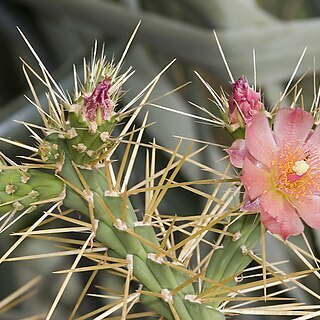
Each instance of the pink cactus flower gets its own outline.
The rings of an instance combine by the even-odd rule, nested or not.
[[[249,123],[251,120],[253,115],[260,112],[263,107],[261,100],[260,102],[261,97],[260,93],[257,92],[252,89],[244,76],[241,76],[236,82],[232,84],[232,93],[229,98],[229,120],[231,124],[239,123],[239,117],[243,119],[245,123]]]
[[[261,221],[269,231],[280,236],[285,240],[290,236],[301,234],[305,228],[301,219],[312,228],[320,228],[320,126],[313,130],[314,120],[311,114],[297,108],[282,108],[275,117],[274,127],[272,132],[267,117],[262,113],[254,114],[245,131],[245,147],[242,142],[235,141],[229,152],[231,163],[243,168],[241,179],[246,191],[242,210],[253,211],[261,211]]]
[[[102,119],[105,120],[113,109],[113,104],[110,99],[109,90],[111,86],[111,81],[109,78],[105,78],[105,79],[98,83],[92,94],[88,97],[84,97],[84,109],[86,118],[90,121],[95,121],[97,116],[98,108],[100,108],[101,112]]]

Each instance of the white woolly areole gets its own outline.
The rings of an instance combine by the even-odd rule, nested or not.
[[[249,251],[248,248],[244,245],[242,245],[241,248],[243,254],[246,255],[250,253],[250,249]]]
[[[161,294],[163,297],[164,301],[169,302],[167,303],[172,302],[173,302],[173,298],[169,290],[167,289],[163,289],[161,290]]]
[[[84,194],[86,200],[93,205],[94,201],[94,200],[93,196],[94,198],[93,192],[92,192],[89,190],[83,190],[83,194]]]
[[[171,263],[178,266],[184,266],[185,268],[185,266],[182,262],[176,261],[171,261],[173,262],[169,262]]]
[[[139,284],[138,289],[135,291],[141,291],[143,289],[143,285],[141,284]],[[142,293],[138,293],[139,297],[141,294]]]
[[[139,227],[142,226],[140,227],[145,226],[151,226],[151,223],[149,222],[137,221],[135,222],[134,223],[135,228],[136,227]]]
[[[61,156],[60,160],[56,162],[56,167],[55,172],[56,174],[60,172],[61,172],[62,169],[65,161],[65,156],[63,152],[61,155]]]
[[[35,198],[39,196],[39,192],[35,190],[33,190],[29,192],[28,196],[34,199]]]
[[[97,131],[98,126],[96,122],[94,121],[90,121],[89,124],[89,133],[95,134]]]
[[[23,183],[27,183],[30,178],[31,177],[25,174],[24,174],[22,175],[21,176],[20,181]]]
[[[17,201],[12,204],[15,209],[17,210],[21,210],[25,207],[19,202]]]
[[[72,129],[68,129],[66,132],[65,136],[69,139],[71,139],[79,135],[77,133],[75,129],[76,128],[70,128]]]
[[[103,142],[107,142],[110,136],[109,132],[103,132],[100,134],[100,138]]]
[[[107,190],[104,192],[104,196],[107,197],[119,197],[119,193],[116,191],[113,190],[109,191],[111,190]]]
[[[82,143],[78,143],[77,145],[73,145],[71,146],[79,152],[79,153],[83,153],[87,150],[87,146],[86,145]]]
[[[120,219],[116,219],[115,224],[114,222],[114,227],[121,231],[124,231],[128,229],[128,228],[125,222],[124,222]]]
[[[239,231],[235,233],[232,238],[232,241],[236,241],[240,239],[241,237],[241,232]]]
[[[96,231],[99,225],[100,220],[96,219],[94,219],[94,226]]]
[[[127,254],[126,259],[126,260],[128,263],[127,267],[128,271],[132,271],[131,272],[133,271],[133,255],[131,254]]]
[[[201,300],[200,299],[196,299],[197,295],[188,294],[186,295],[185,295],[184,299],[191,302],[201,304]]]
[[[162,264],[164,261],[165,260],[161,257],[157,257],[157,255],[153,253],[148,253],[148,256],[147,254],[148,259],[149,259],[159,264]]]
[[[82,105],[80,104],[72,104],[69,109],[69,112],[80,112],[82,107]]]
[[[66,196],[66,185],[64,185],[64,187],[62,191],[59,195],[59,199],[60,198],[64,199]]]
[[[90,157],[93,157],[95,152],[96,151],[91,150],[87,150],[86,154]]]
[[[17,188],[16,186],[12,184],[8,184],[7,186],[6,184],[5,191],[7,194],[14,194]]]

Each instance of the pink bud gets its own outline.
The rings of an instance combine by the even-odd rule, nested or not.
[[[261,97],[260,93],[257,92],[252,89],[244,76],[241,76],[236,82],[232,84],[232,93],[229,98],[229,119],[232,124],[239,123],[239,114],[246,124],[251,121],[253,115],[261,111],[263,105],[261,101],[260,102]]]
[[[84,97],[84,106],[85,114],[86,118],[90,121],[95,121],[97,117],[98,108],[100,108],[101,116],[104,121],[113,110],[113,104],[110,98],[109,90],[111,86],[111,78],[106,78],[98,83],[92,94],[88,97]]]

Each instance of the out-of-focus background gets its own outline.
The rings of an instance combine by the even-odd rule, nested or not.
[[[216,30],[234,78],[244,75],[253,83],[253,49],[255,49],[258,87],[262,89],[265,106],[272,106],[281,95],[305,47],[309,48],[297,73],[296,79],[308,71],[301,83],[306,109],[314,99],[313,73],[320,71],[320,2],[316,0],[227,0],[179,0],[161,1],[139,0],[13,0],[0,2],[0,136],[28,142],[28,134],[21,124],[12,123],[12,119],[33,122],[40,121],[35,108],[24,98],[24,94],[30,96],[22,70],[20,57],[37,70],[37,63],[17,30],[18,25],[56,80],[67,90],[72,90],[72,64],[81,65],[83,56],[89,57],[95,38],[100,44],[105,43],[107,54],[118,59],[139,20],[142,22],[125,62],[124,69],[131,65],[137,71],[125,86],[129,90],[124,99],[129,99],[146,85],[155,75],[173,59],[177,57],[177,61],[159,82],[154,96],[159,96],[188,81],[193,83],[161,100],[159,104],[185,112],[202,114],[187,101],[191,101],[214,112],[214,104],[209,100],[210,96],[195,74],[194,69],[218,91],[223,86],[228,92],[230,80],[213,35],[213,30]],[[55,259],[17,263],[6,263],[0,266],[0,300],[37,274],[45,275],[38,293],[28,303],[13,309],[0,319],[22,319],[32,315],[46,313],[63,279],[51,271],[70,265],[70,259]],[[178,135],[212,142],[229,143],[228,137],[220,130],[180,115],[152,108],[150,121],[158,121],[148,132],[149,141],[155,136],[159,144],[172,147],[177,142],[171,135]],[[78,276],[67,291],[53,319],[64,319],[64,313],[74,301],[76,293],[86,280],[86,276]],[[270,261],[291,259],[292,263],[288,267],[289,271],[297,270],[300,266],[285,248],[280,246],[270,237],[268,255]],[[225,155],[210,146],[202,155],[200,160],[212,166],[220,166],[218,160]],[[16,255],[47,251],[37,242],[29,241],[20,248]],[[168,207],[178,204],[181,211],[198,207],[191,199],[175,200]],[[315,253],[319,257],[320,232],[307,231]],[[1,142],[1,150],[13,158],[22,151]],[[1,235],[0,250],[1,254],[11,245],[7,234]],[[307,303],[317,303],[314,297],[298,290],[298,297]],[[83,314],[104,302],[93,299],[90,306],[83,308]],[[187,170],[183,174],[187,180],[195,178],[199,173]],[[45,103],[45,88],[37,84],[38,92]],[[305,284],[318,291],[319,284],[311,280]]]

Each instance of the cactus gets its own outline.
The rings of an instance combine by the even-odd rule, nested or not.
[[[238,293],[235,278],[245,270],[255,255],[251,252],[261,239],[259,215],[238,211],[243,201],[239,194],[241,183],[238,177],[212,171],[220,178],[178,183],[175,179],[181,167],[188,161],[201,168],[211,170],[192,158],[203,149],[192,151],[193,145],[180,155],[179,146],[173,151],[154,144],[145,146],[151,150],[153,160],[150,164],[149,149],[146,158],[146,180],[128,189],[128,177],[132,171],[138,149],[142,146],[141,137],[147,125],[147,114],[141,128],[132,127],[133,121],[144,105],[148,103],[148,98],[162,72],[154,78],[138,98],[144,97],[132,112],[127,110],[130,106],[120,107],[120,99],[123,92],[122,85],[132,73],[130,69],[119,76],[123,56],[118,64],[108,63],[103,53],[97,59],[97,47],[94,47],[91,64],[85,65],[83,82],[79,83],[75,69],[75,90],[72,98],[65,94],[54,82],[43,65],[39,60],[43,75],[43,81],[49,89],[49,112],[45,112],[40,104],[33,87],[31,87],[37,107],[43,120],[42,136],[34,133],[38,146],[32,156],[27,159],[31,162],[18,165],[1,161],[0,184],[0,213],[10,218],[19,211],[32,209],[46,203],[57,203],[49,210],[55,219],[68,219],[51,212],[59,205],[67,208],[66,212],[78,212],[87,217],[85,225],[90,234],[79,253],[83,254],[90,242],[92,250],[100,244],[108,248],[107,255],[97,254],[91,259],[103,267],[105,257],[116,263],[114,267],[106,262],[109,268],[114,268],[114,272],[121,272],[126,278],[124,293],[116,309],[122,309],[122,320],[126,317],[130,307],[127,301],[139,301],[155,313],[169,320],[226,319],[221,306],[230,299],[230,295]],[[185,218],[185,226],[181,226],[175,217],[162,217],[157,210],[168,189],[182,187],[201,195],[205,194],[190,185],[210,184],[217,184],[212,195],[206,195],[207,203],[202,215],[194,217],[194,222]],[[132,198],[139,193],[145,193],[146,202],[145,215],[139,219],[132,203]],[[155,173],[154,160],[156,151],[162,151],[171,155],[166,168]],[[245,130],[244,122],[238,127],[228,121],[228,113],[223,115],[226,129],[234,136],[243,138]],[[47,316],[50,319],[65,287],[63,285]],[[119,123],[127,120],[127,124],[118,137],[113,131]],[[130,293],[129,283],[134,280],[141,285],[135,293]],[[200,249],[209,242],[211,252],[204,258]],[[73,273],[77,271],[77,258],[65,280],[66,285]],[[216,196],[222,184],[226,184],[228,189],[221,198]],[[216,238],[216,243],[211,243],[204,237],[211,232]],[[174,233],[183,233],[183,238],[175,244]],[[117,154],[118,148],[122,143],[126,145],[123,154]],[[27,70],[35,72],[25,64],[24,69],[28,81],[31,85]],[[111,308],[100,315],[99,319],[112,314]],[[114,155],[119,158],[119,166],[113,165]],[[196,258],[200,259],[199,266],[193,266]],[[69,317],[75,316],[78,304]],[[32,124],[25,124],[33,133]],[[12,249],[0,261],[6,260]],[[267,284],[266,277],[259,284]],[[76,223],[74,218],[68,218],[70,222]],[[241,112],[237,112],[237,119],[241,116]],[[239,198],[235,206],[232,201]],[[271,282],[279,281],[277,276]],[[91,316],[101,311],[93,311]]]

